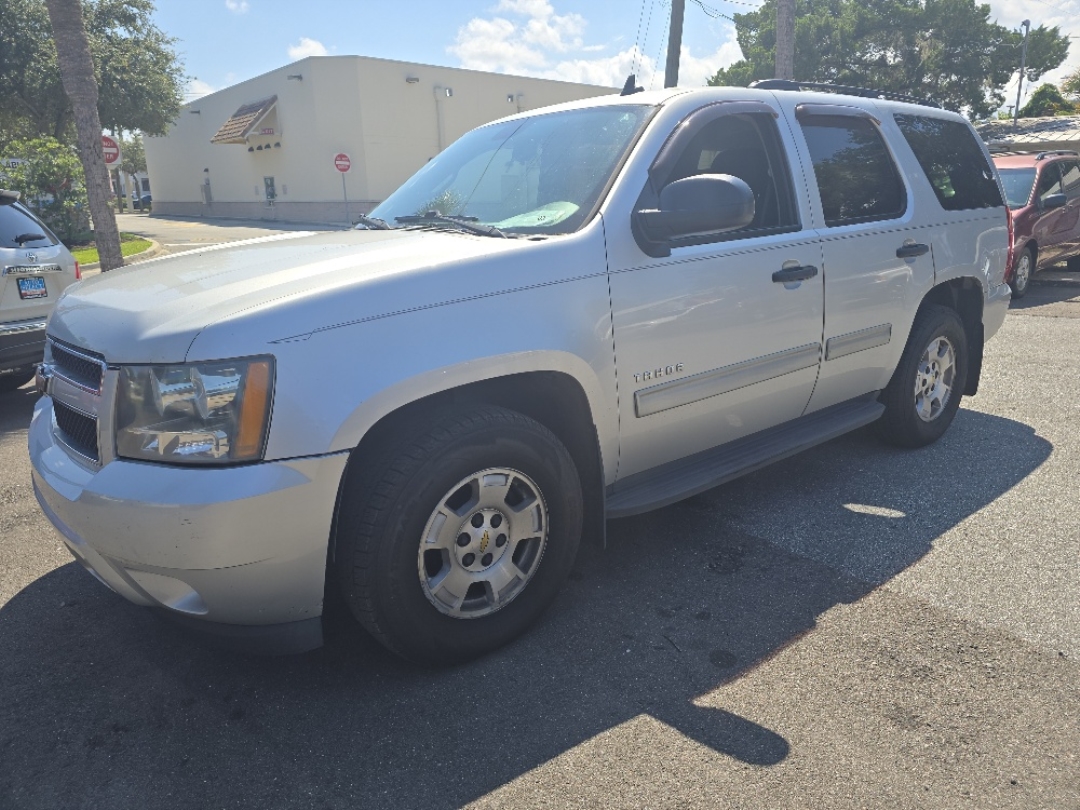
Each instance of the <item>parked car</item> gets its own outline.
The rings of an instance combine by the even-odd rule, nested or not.
[[[19,192],[0,190],[0,394],[15,390],[34,378],[34,367],[43,360],[46,321],[60,294],[80,277],[78,264],[68,250],[43,222],[19,202]]]
[[[137,196],[133,191],[132,196],[132,207],[137,210],[150,209],[152,201],[151,193],[147,192]]]
[[[1036,271],[1066,260],[1069,270],[1080,271],[1080,152],[1060,150],[1031,153],[1000,153],[993,156],[1012,216],[1014,233],[1014,256],[1008,277],[1015,298],[1021,298],[1027,293],[1032,276]]]
[[[605,521],[665,506],[871,422],[887,442],[916,448],[938,440],[979,382],[983,343],[999,329],[1009,308],[1007,211],[988,154],[966,119],[937,108],[895,99],[810,91],[772,80],[753,88],[671,90],[594,99],[524,113],[475,129],[435,157],[352,230],[249,241],[235,248],[151,260],[128,272],[89,279],[63,297],[52,319],[29,445],[38,500],[77,560],[122,596],[210,633],[296,651],[320,644],[324,588],[335,583],[359,621],[388,648],[416,662],[441,663],[481,655],[522,633],[551,602],[571,570],[582,533],[600,539]]]

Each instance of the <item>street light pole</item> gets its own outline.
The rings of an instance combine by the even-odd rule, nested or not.
[[[678,80],[685,5],[685,0],[672,0],[670,26],[664,88],[677,87]]]
[[[795,0],[778,0],[776,14],[776,33],[775,78],[791,80],[795,78],[794,74]]]
[[[1014,109],[1013,124],[1016,128],[1020,109],[1021,95],[1025,66],[1026,68],[1026,56],[1028,40],[1028,36],[1030,29],[1030,20],[1026,19],[1020,24],[1024,29],[1024,34],[1018,83],[1016,107]]]

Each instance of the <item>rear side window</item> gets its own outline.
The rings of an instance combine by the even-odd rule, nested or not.
[[[0,248],[24,248],[29,249],[55,245],[57,240],[50,230],[19,204],[0,205]],[[31,237],[41,237],[36,239]]]
[[[820,193],[825,223],[828,227],[897,218],[906,211],[906,194],[897,169],[878,130],[870,119],[849,117],[813,116],[801,122],[809,150]]]
[[[1000,207],[1003,203],[994,173],[970,128],[962,123],[934,117],[896,114],[894,118],[920,165],[930,182],[943,209],[950,211]]]

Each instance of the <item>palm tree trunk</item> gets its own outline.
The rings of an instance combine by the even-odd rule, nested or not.
[[[84,171],[91,215],[94,223],[95,238],[103,272],[123,266],[119,235],[115,217],[109,203],[110,184],[101,141],[102,130],[98,109],[98,88],[84,24],[81,0],[46,0],[64,88],[72,107],[77,134],[78,150]]]

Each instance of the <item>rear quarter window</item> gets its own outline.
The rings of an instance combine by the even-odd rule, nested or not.
[[[970,127],[960,122],[928,116],[897,114],[893,117],[934,190],[943,210],[952,211],[1000,207],[1004,205],[994,172]]]
[[[22,248],[29,249],[55,245],[59,242],[53,233],[19,203],[0,205],[0,248]],[[39,236],[39,239],[32,239],[31,236]]]

